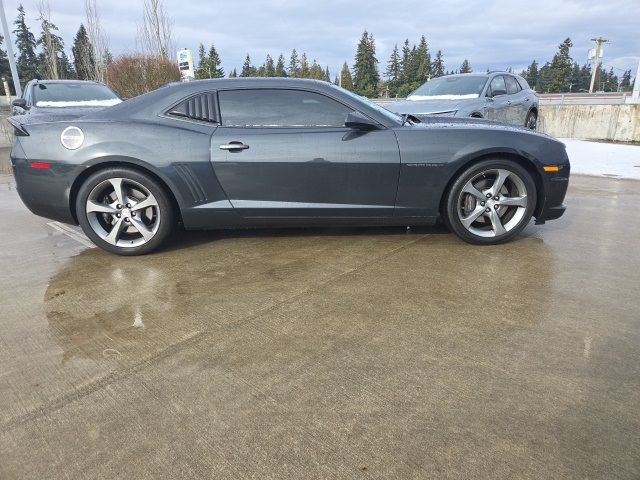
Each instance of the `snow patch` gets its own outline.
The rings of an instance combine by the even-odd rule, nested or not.
[[[71,101],[38,101],[36,104],[37,107],[52,107],[56,108],[67,107],[106,107],[115,105],[123,101],[119,99],[110,99],[108,100],[93,100]]]
[[[619,178],[640,179],[640,145],[635,145],[611,143],[562,138],[558,138],[565,144],[571,164],[571,174],[579,174]]]
[[[480,96],[477,94],[467,94],[463,95],[434,95],[430,96],[424,95],[411,95],[406,99],[410,101],[431,100],[457,100],[478,98]]]

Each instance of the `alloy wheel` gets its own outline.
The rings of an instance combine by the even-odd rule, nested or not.
[[[468,181],[462,189],[457,202],[457,211],[458,217],[463,227],[473,234],[482,237],[501,237],[517,227],[525,215],[530,200],[525,183],[520,176],[509,170],[501,168],[497,169],[488,169],[477,174]]]
[[[160,225],[161,218],[159,204],[155,197],[145,186],[131,179],[117,177],[105,180],[97,184],[88,195],[85,208],[89,224],[95,233],[105,241],[114,246],[127,248],[140,246],[150,241],[156,234]]]

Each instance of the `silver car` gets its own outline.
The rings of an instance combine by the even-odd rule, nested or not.
[[[538,117],[538,96],[530,87],[524,78],[508,72],[492,72],[485,74],[459,74],[443,76],[429,80],[408,96],[405,101],[389,102],[382,106],[398,114],[410,114],[418,118],[430,115],[483,118],[504,123],[523,126],[535,131]]]

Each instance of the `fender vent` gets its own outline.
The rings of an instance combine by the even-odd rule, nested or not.
[[[187,186],[192,197],[194,203],[202,203],[206,201],[208,197],[207,198],[206,192],[199,180],[197,176],[192,170],[189,164],[181,163],[173,164],[178,174]]]

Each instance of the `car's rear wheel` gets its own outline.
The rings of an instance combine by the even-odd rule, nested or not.
[[[525,127],[531,130],[536,130],[537,126],[537,113],[534,111],[530,111],[527,116],[525,122]]]
[[[110,252],[122,255],[139,255],[149,253],[161,245],[171,233],[175,217],[171,201],[161,185],[149,175],[130,168],[110,168],[93,173],[80,187],[76,201],[76,211],[78,220],[84,232],[96,245]]]
[[[445,220],[450,229],[463,240],[475,244],[496,244],[506,242],[516,237],[530,221],[536,204],[537,194],[535,184],[530,174],[522,167],[513,161],[496,159],[483,161],[469,167],[459,175],[447,194],[445,206]]]

